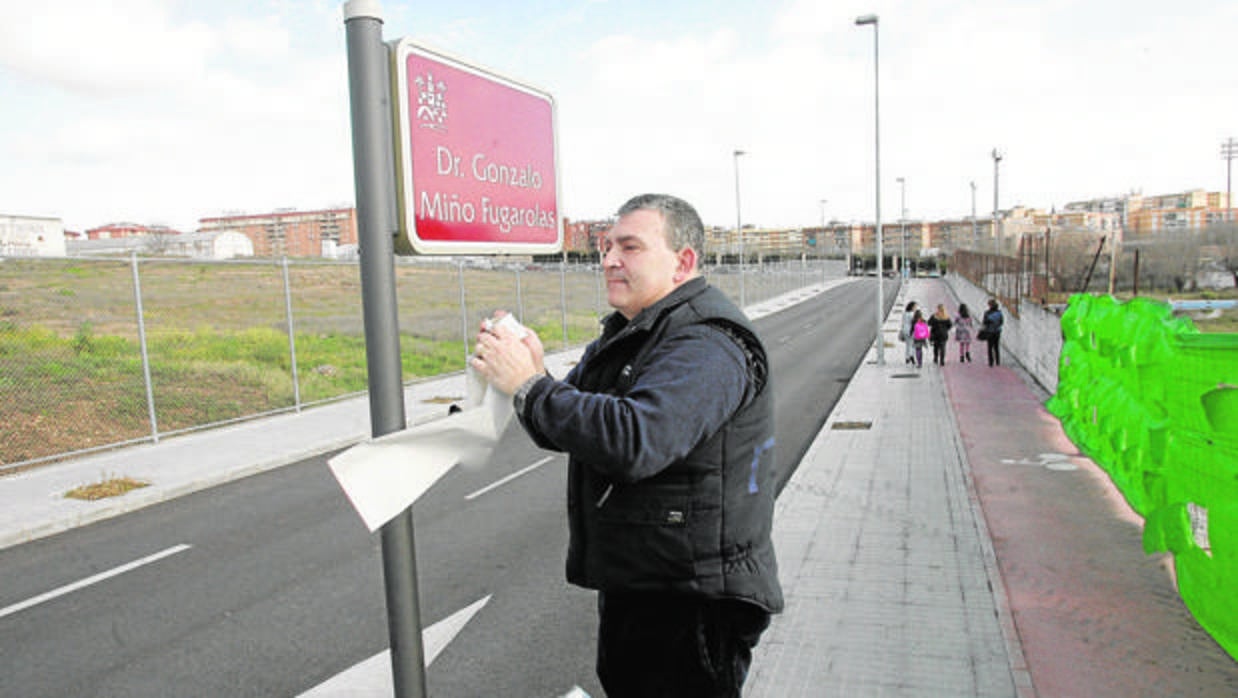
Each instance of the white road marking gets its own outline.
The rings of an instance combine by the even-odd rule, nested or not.
[[[524,468],[483,488],[465,496],[465,500],[467,501],[477,498],[514,480],[532,471],[553,460],[554,456],[548,456]]]
[[[179,544],[148,556],[83,579],[31,598],[14,605],[0,609],[0,618],[7,616],[97,583],[189,549],[193,546],[186,544]]]
[[[350,698],[375,697],[390,698],[393,694],[394,686],[391,673],[390,649],[387,649],[361,662],[304,693],[299,698]],[[428,666],[467,624],[478,611],[487,604],[491,597],[489,595],[422,631],[424,665]]]

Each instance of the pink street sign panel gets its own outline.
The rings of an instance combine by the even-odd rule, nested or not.
[[[400,173],[401,232],[395,247],[399,254],[452,254],[553,253],[562,249],[554,99],[547,93],[403,40],[394,48],[397,94],[397,167]]]

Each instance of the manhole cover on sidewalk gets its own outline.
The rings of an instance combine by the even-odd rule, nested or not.
[[[901,373],[899,374],[892,374],[891,377],[894,378],[919,378],[921,374],[915,373]]]
[[[831,425],[831,430],[865,430],[870,429],[872,425],[872,421],[841,421],[835,422]]]

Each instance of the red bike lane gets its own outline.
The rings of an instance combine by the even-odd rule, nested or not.
[[[1020,375],[1006,366],[950,363],[943,367],[945,381],[1026,661],[1038,695],[1051,698],[1081,696],[1238,696],[1238,664],[1197,624],[1177,594],[1168,556],[1146,556],[1141,549],[1142,520],[1130,509],[1102,470],[1077,450]]]

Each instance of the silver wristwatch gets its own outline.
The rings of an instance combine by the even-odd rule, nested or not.
[[[523,414],[528,395],[534,385],[547,375],[545,374],[536,374],[525,381],[519,386],[513,395],[513,405],[515,412],[519,415]]]

